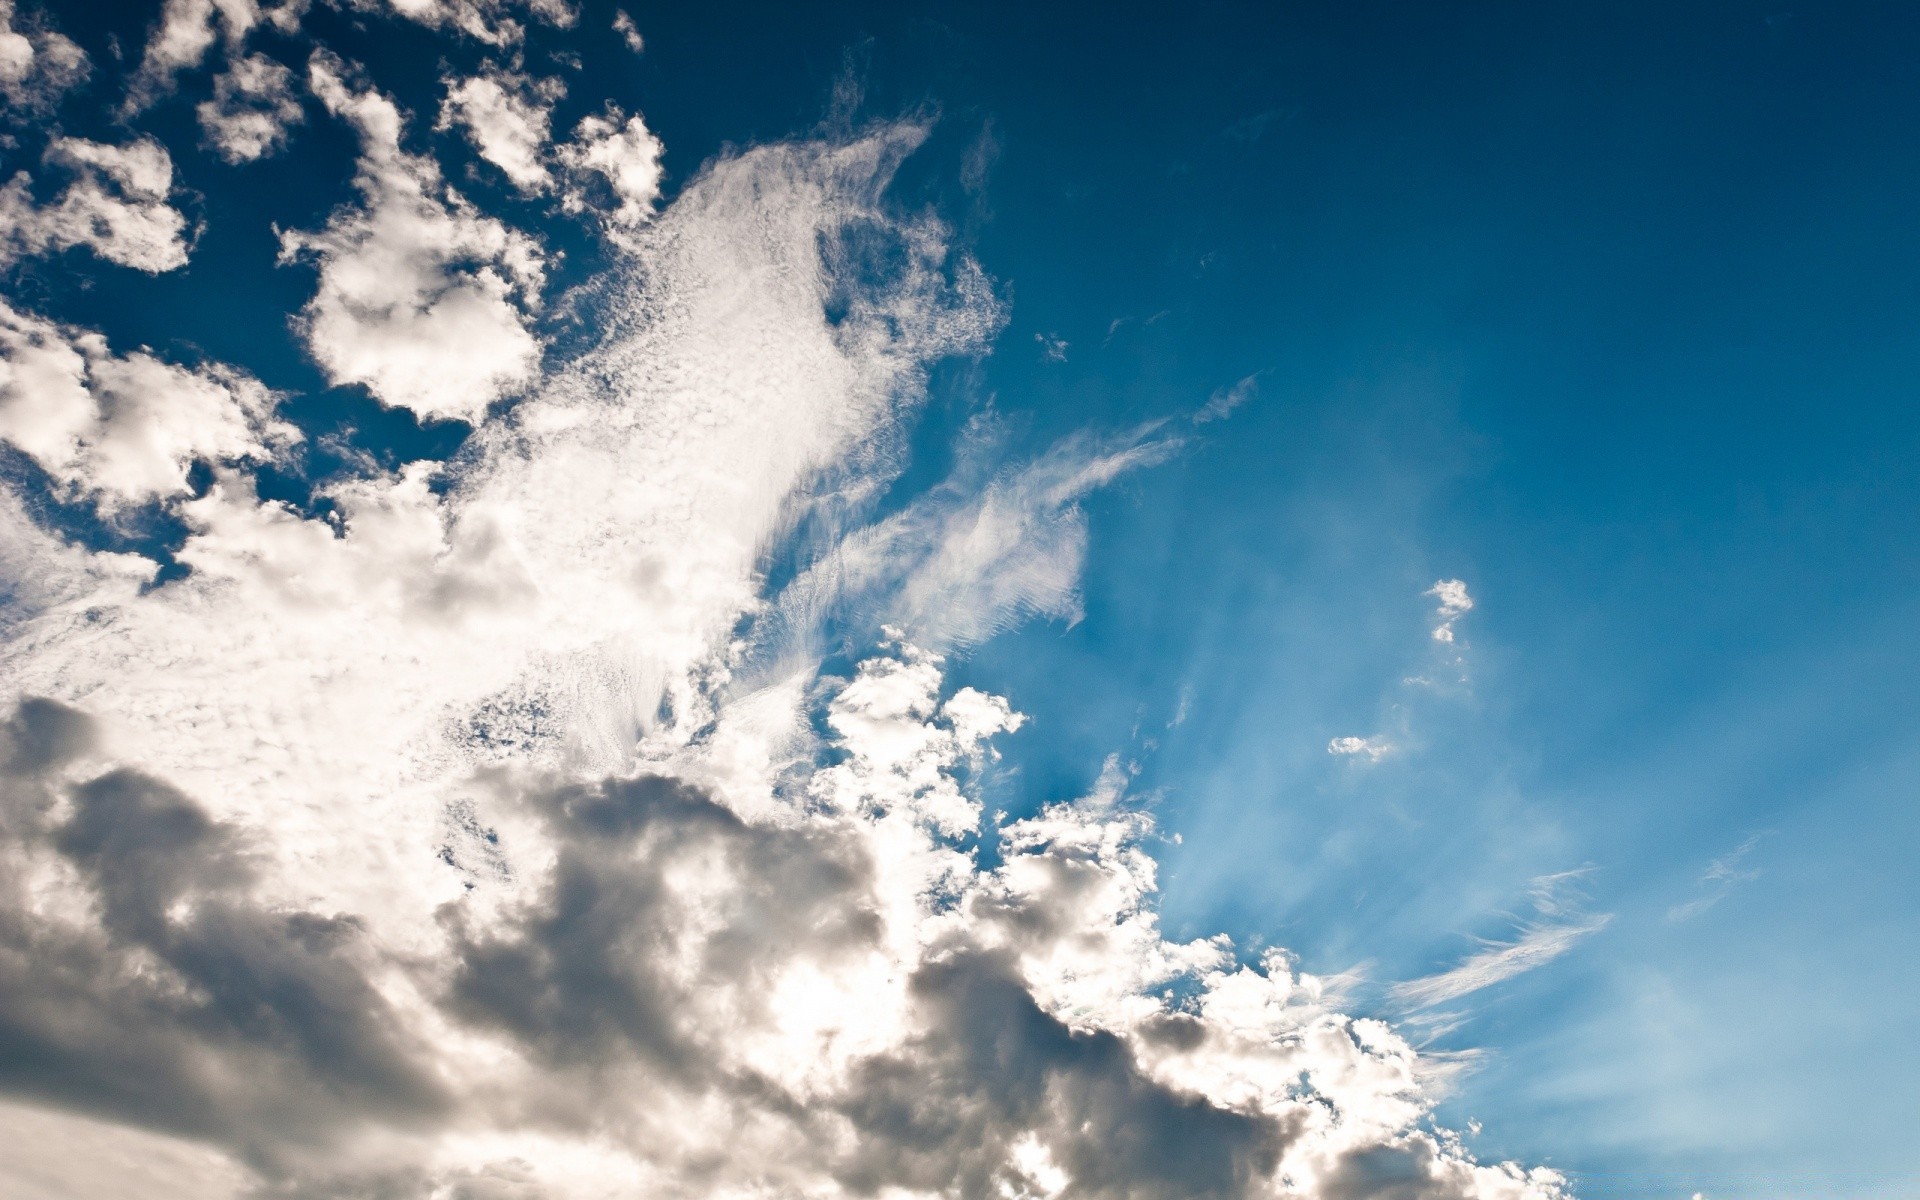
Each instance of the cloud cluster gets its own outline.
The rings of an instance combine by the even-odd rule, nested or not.
[[[178,1138],[216,1150],[230,1185],[260,1195],[515,1198],[849,1196],[1550,1200],[1563,1194],[1554,1172],[1480,1164],[1430,1119],[1429,1066],[1386,1024],[1341,1013],[1339,992],[1276,952],[1248,962],[1225,937],[1171,941],[1158,924],[1152,820],[1112,770],[1086,798],[1041,797],[1024,820],[987,819],[978,784],[1025,719],[1002,698],[948,685],[944,658],[1026,618],[1076,619],[1088,494],[1179,449],[1160,426],[1070,437],[1028,463],[1003,464],[983,418],[941,486],[882,513],[934,363],[984,351],[1006,322],[1001,303],[937,218],[888,204],[888,180],[928,132],[911,121],[740,151],[711,162],[659,207],[658,143],[642,122],[610,110],[553,151],[526,82],[496,73],[453,85],[444,115],[517,184],[562,193],[564,172],[597,171],[613,191],[614,266],[571,301],[594,318],[595,345],[548,363],[530,317],[544,282],[536,245],[449,188],[432,159],[404,148],[404,113],[344,62],[318,52],[308,86],[360,135],[356,202],[282,247],[318,267],[300,330],[328,375],[421,414],[475,425],[455,460],[363,467],[324,484],[309,510],[263,497],[251,466],[286,440],[267,390],[232,367],[181,367],[33,315],[0,309],[0,433],[70,495],[159,504],[183,531],[171,573],[141,555],[88,549],[35,522],[18,482],[0,483],[0,1087],[0,1135],[23,1102],[137,1130],[127,1148]],[[61,151],[129,194],[165,200],[166,158],[85,144]],[[503,4],[392,0],[406,16],[505,41]],[[239,1],[178,9],[189,31],[235,27],[256,9]],[[796,568],[776,590],[766,564],[784,554]],[[190,38],[151,61],[194,63]]]
[[[172,158],[159,141],[143,137],[119,146],[64,136],[49,143],[44,161],[72,178],[53,201],[41,205],[33,198],[29,173],[22,171],[0,189],[0,266],[19,258],[84,246],[106,261],[151,273],[169,271],[187,264],[186,217],[167,202],[172,189]]]
[[[114,355],[101,334],[60,325],[0,303],[0,437],[33,459],[68,496],[93,496],[107,509],[187,493],[190,465],[267,459],[298,436],[296,430],[271,416],[274,398],[258,381],[230,368],[212,364],[194,371],[161,361],[145,351]]]
[[[44,21],[22,22],[13,0],[0,0],[0,94],[7,106],[30,115],[44,115],[63,94],[86,79],[90,73],[90,63],[84,51],[69,38],[47,26]]]
[[[363,144],[355,183],[363,203],[338,211],[321,232],[282,234],[282,260],[312,259],[319,266],[319,290],[301,314],[308,347],[334,383],[362,383],[381,401],[431,418],[477,420],[491,402],[530,383],[542,349],[530,326],[530,311],[537,308],[545,275],[536,241],[487,215],[445,184],[434,160],[403,150],[404,117],[397,105],[378,91],[350,84],[345,66],[327,52],[318,52],[309,64],[310,85],[330,113],[353,124]]]

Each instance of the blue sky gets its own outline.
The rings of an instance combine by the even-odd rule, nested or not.
[[[1347,1011],[1394,1020],[1422,1050],[1463,1063],[1436,1112],[1480,1158],[1552,1165],[1587,1197],[1920,1196],[1910,1119],[1920,1111],[1919,960],[1920,642],[1920,289],[1920,13],[1894,4],[1342,4],[1134,6],[861,4],[632,7],[644,53],[606,29],[613,8],[589,3],[575,29],[527,21],[525,63],[578,55],[556,131],[614,100],[664,143],[663,211],[715,155],[907,115],[930,129],[887,193],[900,212],[933,214],[991,280],[1004,322],[986,348],[939,359],[872,520],[902,515],[982,452],[997,471],[1080,435],[1166,442],[1156,460],[1083,495],[1087,544],[1076,603],[947,647],[949,684],[1002,696],[1028,720],[979,783],[984,803],[1019,818],[1088,793],[1111,755],[1159,826],[1160,916],[1170,940],[1230,934],[1246,962],[1273,945],[1316,975],[1349,975]],[[289,319],[314,293],[314,270],[274,263],[279,229],[318,230],[351,198],[355,132],[314,107],[285,152],[236,168],[195,147],[197,82],[122,123],[112,101],[158,11],[154,4],[45,8],[96,64],[81,100],[16,124],[15,170],[56,133],[119,141],[134,129],[172,146],[178,202],[201,230],[182,271],[76,270],[80,250],[14,263],[9,300],[169,356],[242,364],[285,399],[307,449],[258,467],[259,494],[312,515],[337,502],[315,489],[352,471],[455,456],[470,426],[421,418],[329,373]],[[317,6],[300,34],[357,64],[428,132],[446,83],[501,50],[386,17]],[[515,195],[457,135],[434,141],[446,177],[494,215],[541,238],[551,297],[601,277],[619,253],[547,198]],[[70,536],[168,557],[187,536],[179,508],[123,521],[42,497],[34,511]],[[1557,931],[1566,936],[1532,965],[1429,1004],[1402,987]],[[591,299],[539,316],[550,361],[600,336]],[[853,618],[823,632],[827,678],[870,653]],[[298,72],[309,49],[289,36],[263,46]],[[1440,613],[1449,580],[1463,583],[1472,607]],[[14,453],[7,478],[45,483]]]

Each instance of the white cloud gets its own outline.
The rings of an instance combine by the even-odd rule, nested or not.
[[[46,114],[64,93],[88,78],[91,64],[83,50],[69,38],[47,26],[44,20],[20,23],[13,0],[0,0],[0,95],[9,106],[37,114]]]
[[[74,177],[54,201],[38,206],[30,195],[28,173],[20,172],[0,192],[0,262],[84,245],[105,260],[151,273],[172,270],[186,264],[185,217],[167,203],[172,187],[172,162],[165,148],[149,137],[116,146],[63,136],[50,143],[44,159]]]
[[[577,11],[571,0],[342,0],[361,11],[390,13],[432,28],[453,30],[495,47],[518,44],[525,36],[525,26],[511,14],[519,12],[545,23],[564,28],[577,21]]]
[[[636,54],[643,53],[645,48],[644,40],[632,17],[623,9],[615,9],[612,27],[621,37],[630,50]]]
[[[274,398],[260,383],[239,372],[213,365],[193,371],[162,362],[143,350],[122,356],[112,354],[102,336],[22,313],[0,301],[0,436],[31,457],[71,494],[97,496],[105,508],[186,493],[188,467],[195,461],[225,462],[269,458],[297,434],[271,417]]]
[[[1330,755],[1341,756],[1362,757],[1377,762],[1396,748],[1384,736],[1375,735],[1370,737],[1350,736],[1336,737],[1330,740],[1327,748]]]
[[[1069,342],[1056,334],[1048,333],[1035,333],[1034,340],[1040,346],[1043,358],[1050,362],[1066,362]]]
[[[517,73],[491,68],[481,74],[460,81],[449,80],[437,127],[443,130],[460,124],[481,157],[499,168],[522,193],[530,195],[547,190],[553,181],[544,160],[550,133],[550,108],[564,93],[564,83],[556,78],[536,81]]]
[[[1196,424],[1204,424],[1224,419],[1257,396],[1259,373],[1244,377],[1228,388],[1217,389],[1211,396],[1207,404],[1193,414],[1192,421]]]
[[[263,23],[287,33],[295,32],[310,0],[282,0],[277,4],[263,4],[256,0],[166,0],[147,42],[139,66],[130,76],[125,110],[129,114],[136,113],[173,89],[181,72],[198,68],[216,43],[224,44],[230,70],[244,60],[244,48],[249,35]]]
[[[1584,869],[1537,877],[1529,887],[1536,915],[1521,924],[1513,940],[1484,942],[1484,948],[1445,972],[1393,985],[1389,992],[1396,1001],[1411,1008],[1430,1008],[1497,984],[1544,965],[1564,955],[1580,941],[1610,924],[1611,914],[1586,915],[1569,896],[1570,886],[1590,872]]]
[[[1548,1200],[1564,1194],[1555,1173],[1479,1164],[1430,1124],[1423,1058],[1385,1024],[1341,1014],[1339,990],[1276,953],[1246,964],[1225,937],[1169,941],[1158,923],[1152,818],[1127,801],[1117,759],[1090,796],[984,828],[978,781],[1023,720],[1004,699],[948,683],[937,648],[969,645],[1027,614],[1073,615],[1088,493],[1177,449],[1156,429],[1069,438],[1028,464],[998,467],[978,426],[954,478],[889,520],[871,518],[935,360],[980,351],[1005,319],[990,289],[932,216],[899,214],[882,199],[890,173],[926,130],[897,124],[845,139],[762,146],[709,164],[654,218],[628,228],[613,274],[582,297],[603,341],[530,381],[524,402],[489,416],[481,388],[410,394],[385,337],[452,352],[434,307],[530,248],[446,189],[432,163],[401,150],[401,113],[321,58],[314,90],[362,133],[361,204],[289,244],[321,262],[308,336],[329,371],[478,423],[457,460],[334,480],[316,517],[261,498],[244,465],[221,467],[204,495],[173,499],[187,572],[151,588],[153,563],[73,547],[32,523],[12,486],[0,489],[0,660],[0,1026],[17,1049],[0,1079],[9,1096],[211,1146],[256,1189],[292,1195],[693,1196],[1007,1195],[1161,1198],[1293,1194],[1356,1200],[1390,1177],[1428,1200]],[[863,631],[851,679],[826,678],[817,649],[831,613],[899,624],[877,650]],[[786,549],[807,567],[790,590],[766,595],[765,562]],[[57,381],[72,365],[56,354],[35,367]]]
[[[1454,624],[1463,615],[1474,607],[1474,602],[1468,593],[1465,583],[1457,579],[1439,580],[1423,594],[1437,598],[1439,622],[1432,631],[1433,640],[1449,643],[1454,641]]]
[[[309,256],[319,263],[319,290],[300,318],[309,348],[334,383],[363,383],[379,400],[433,418],[476,420],[492,402],[532,381],[542,347],[528,326],[545,279],[538,246],[531,238],[482,213],[444,183],[434,161],[402,150],[403,115],[391,99],[371,89],[354,90],[338,61],[322,51],[310,63],[310,84],[328,110],[355,125],[363,143],[356,183],[363,204],[338,211],[321,232],[282,234],[282,261]]]
[[[284,65],[259,54],[234,58],[225,71],[214,79],[214,96],[196,106],[196,114],[209,144],[229,163],[255,161],[285,146],[289,127],[303,120],[303,110],[293,93],[291,72]]]
[[[615,228],[632,229],[650,218],[661,191],[663,147],[638,114],[628,117],[612,105],[602,114],[591,115],[577,124],[573,140],[557,148],[557,156],[574,180],[565,193],[566,207],[576,212],[599,207],[593,203],[587,182],[596,175],[612,193],[614,207],[602,209],[605,219]]]

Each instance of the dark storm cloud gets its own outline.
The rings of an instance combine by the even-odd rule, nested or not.
[[[1273,1169],[1288,1133],[1271,1119],[1230,1112],[1145,1078],[1124,1042],[1108,1032],[1078,1032],[1043,1011],[1003,957],[968,950],[918,972],[912,990],[927,1020],[927,1031],[900,1051],[866,1064],[842,1109],[864,1136],[854,1157],[838,1167],[843,1183],[868,1194],[888,1185],[969,1197],[1000,1197],[1015,1143],[1031,1132],[1072,1180],[1065,1196],[1139,1200],[1244,1196]]]
[[[0,912],[0,1088],[78,1111],[223,1143],[255,1162],[270,1163],[284,1144],[321,1143],[342,1127],[369,1121],[405,1125],[429,1119],[449,1103],[367,974],[372,958],[353,917],[261,908],[250,893],[256,875],[242,836],[175,789],[137,771],[117,769],[74,784],[61,778],[90,745],[85,717],[53,703],[29,700],[5,723]],[[92,904],[87,914],[47,915],[29,900],[29,873],[72,870]]]

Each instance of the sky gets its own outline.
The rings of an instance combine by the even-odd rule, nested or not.
[[[1920,15],[1900,4],[618,5],[581,0],[0,0],[0,1144],[0,1192],[27,1197],[827,1197],[1846,1200],[1920,1195],[1920,882],[1920,554],[1920,290]]]

